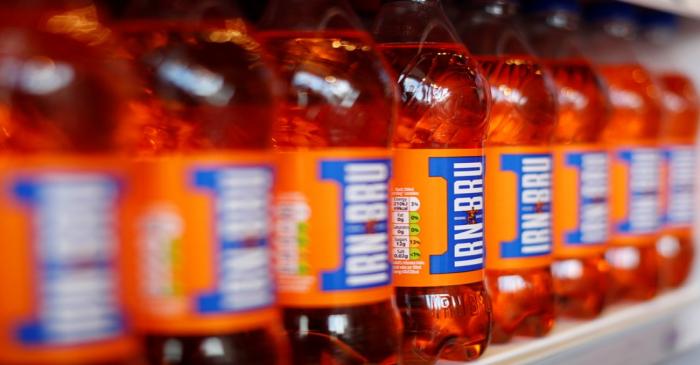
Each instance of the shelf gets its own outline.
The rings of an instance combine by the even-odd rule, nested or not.
[[[670,12],[674,13],[681,16],[691,17],[700,19],[700,1],[696,0],[621,0],[633,4]]]
[[[689,349],[700,344],[700,302],[700,287],[694,285],[661,295],[651,301],[613,306],[605,311],[600,318],[588,321],[576,321],[568,320],[558,321],[551,335],[538,339],[518,339],[508,344],[490,346],[480,360],[469,364],[485,365],[536,364],[540,365],[557,364],[654,364],[673,355]],[[452,365],[460,363],[448,361],[440,361],[438,365]]]

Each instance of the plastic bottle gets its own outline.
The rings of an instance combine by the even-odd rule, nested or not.
[[[695,147],[699,115],[697,91],[693,83],[685,74],[678,72],[661,73],[657,78],[666,112],[666,120],[662,129],[661,139],[665,163],[663,189],[664,227],[662,234],[656,244],[660,286],[662,288],[675,288],[681,286],[689,276],[693,265],[695,252],[692,226],[695,214],[695,174],[696,168]]]
[[[661,130],[661,139],[664,168],[662,187],[662,218],[664,226],[660,237],[656,243],[657,259],[659,267],[659,280],[661,288],[672,288],[680,286],[686,279],[691,271],[694,254],[692,227],[695,211],[695,145],[699,116],[698,96],[692,81],[681,71],[669,64],[667,57],[660,56],[648,60],[655,77],[655,84],[659,87],[661,104],[664,111],[664,119]],[[668,54],[665,48],[677,35],[677,18],[671,14],[648,10],[643,13],[641,18],[648,49],[654,56]]]
[[[400,322],[392,294],[388,236],[389,227],[388,192],[391,164],[387,147],[396,113],[395,91],[382,61],[369,35],[360,28],[357,20],[345,2],[325,0],[276,0],[270,2],[261,22],[263,43],[275,60],[284,88],[281,113],[273,132],[273,141],[278,153],[278,180],[275,237],[279,297],[283,310],[283,321],[292,345],[292,363],[297,364],[388,364],[397,362],[400,340]]]
[[[552,242],[551,211],[552,202],[551,173],[553,164],[550,149],[550,139],[557,123],[556,99],[553,85],[542,65],[534,58],[515,17],[518,2],[507,0],[478,0],[468,3],[457,27],[461,38],[479,61],[489,81],[493,101],[486,143],[486,281],[494,312],[493,343],[507,342],[513,335],[540,336],[547,334],[554,324],[554,290],[550,271]]]
[[[597,70],[608,86],[611,107],[609,120],[602,136],[604,142],[608,144],[610,156],[611,237],[606,256],[610,269],[608,288],[608,300],[612,302],[624,299],[648,299],[655,295],[658,285],[658,269],[654,244],[660,227],[660,213],[659,200],[661,157],[659,149],[660,117],[659,96],[650,74],[637,60],[631,44],[637,28],[632,6],[616,3],[593,3],[587,10],[591,25],[587,39],[586,51],[593,61]]]
[[[609,165],[606,147],[601,141],[601,134],[607,122],[608,102],[604,86],[588,60],[583,57],[578,36],[581,9],[575,0],[533,1],[526,2],[529,35],[533,46],[555,82],[558,104],[558,124],[552,138],[554,159],[553,204],[552,208],[554,241],[552,270],[557,314],[577,318],[591,318],[600,314],[604,306],[606,292],[607,266],[604,256],[609,234],[609,218],[608,193]]]
[[[422,1],[391,1],[384,4],[378,14],[373,31],[380,49],[396,74],[402,105],[393,138],[395,168],[392,191],[392,247],[397,300],[404,323],[403,362],[407,364],[426,364],[440,358],[458,361],[472,360],[481,355],[487,346],[490,331],[491,307],[483,282],[484,241],[484,177],[483,142],[486,132],[490,98],[486,80],[474,59],[459,41],[438,0]]]
[[[122,83],[129,81],[129,76],[106,48],[111,44],[110,31],[99,21],[97,8],[90,1],[5,1],[0,7],[0,123],[3,132],[0,138],[0,229],[3,233],[0,249],[0,289],[3,293],[0,308],[0,363],[5,365],[26,364],[102,365],[130,364],[137,358],[138,344],[130,335],[128,319],[125,313],[121,270],[123,262],[122,235],[119,224],[125,213],[123,202],[129,183],[127,171],[118,155],[117,130],[126,119]]]
[[[175,1],[134,2],[121,22],[115,26],[122,38],[125,53],[140,72],[140,97],[131,102],[133,120],[123,134],[133,159],[134,173],[140,182],[132,192],[134,198],[129,222],[130,298],[135,324],[143,336],[149,364],[285,364],[288,356],[275,299],[269,237],[274,162],[267,150],[276,113],[277,93],[271,69],[265,64],[260,45],[251,34],[250,27],[223,2]]]

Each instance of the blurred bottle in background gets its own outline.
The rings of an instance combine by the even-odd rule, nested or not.
[[[263,44],[273,56],[284,88],[280,114],[273,132],[273,144],[277,149],[279,178],[275,205],[276,213],[275,240],[279,300],[283,308],[283,321],[292,345],[292,363],[297,364],[389,364],[397,362],[400,342],[400,320],[393,299],[388,240],[389,225],[388,186],[391,170],[388,145],[397,110],[395,89],[369,34],[362,30],[356,17],[344,1],[324,0],[280,0],[270,2],[261,22]]]
[[[131,364],[136,359],[138,348],[136,341],[129,336],[129,324],[124,310],[123,263],[121,220],[126,216],[123,203],[130,184],[125,166],[118,156],[117,130],[126,120],[124,84],[130,81],[126,68],[113,57],[109,47],[113,45],[111,31],[100,22],[97,9],[91,1],[4,1],[0,7],[0,195],[0,229],[3,233],[0,249],[0,290],[3,294],[0,309],[0,364]]]
[[[462,362],[474,359],[483,353],[489,340],[491,308],[483,283],[484,239],[484,164],[482,147],[486,131],[490,99],[487,83],[476,62],[460,42],[437,0],[421,1],[386,1],[379,13],[373,30],[381,51],[396,74],[402,105],[393,135],[394,157],[395,166],[392,191],[392,248],[397,301],[404,323],[403,364],[431,364],[437,357]]]
[[[493,306],[494,324],[492,341],[498,343],[507,342],[513,335],[540,336],[547,334],[554,324],[554,293],[550,270],[552,242],[551,221],[552,194],[551,185],[552,160],[549,143],[557,122],[556,100],[552,83],[541,64],[534,57],[525,39],[523,31],[516,26],[516,12],[518,2],[510,0],[475,0],[466,4],[457,27],[460,36],[479,61],[488,79],[493,100],[486,142],[486,239],[487,245],[486,282]]]
[[[273,164],[267,149],[276,114],[277,92],[272,73],[265,63],[259,43],[252,37],[250,28],[225,1],[162,0],[131,2],[124,18],[115,27],[122,39],[125,56],[138,71],[138,97],[130,101],[132,120],[120,134],[133,161],[133,169],[139,183],[133,190],[133,204],[128,225],[131,234],[128,247],[130,296],[135,324],[143,335],[149,364],[285,364],[288,356],[276,308],[269,241]]]
[[[664,227],[656,245],[660,284],[661,288],[671,288],[680,286],[689,275],[694,257],[692,226],[694,218],[695,186],[695,144],[697,132],[699,113],[698,97],[692,81],[669,62],[667,46],[678,34],[678,19],[671,14],[648,10],[641,14],[645,44],[642,49],[651,52],[654,56],[648,63],[654,73],[655,82],[660,91],[660,99],[664,112],[664,120],[661,130],[661,140],[664,168],[662,187],[662,216]]]
[[[608,287],[608,300],[612,302],[624,299],[648,299],[655,295],[658,285],[658,267],[656,259],[655,244],[660,226],[661,211],[659,204],[661,156],[659,148],[659,138],[661,123],[661,111],[658,91],[649,72],[638,62],[632,46],[637,30],[634,9],[629,5],[616,2],[594,2],[587,7],[587,16],[590,21],[590,28],[587,32],[586,50],[608,87],[611,108],[608,123],[602,136],[610,151],[611,247],[605,252],[610,268]]]
[[[604,255],[608,240],[609,226],[608,185],[609,174],[607,150],[600,137],[607,122],[608,102],[604,86],[588,60],[583,57],[579,36],[580,8],[576,0],[530,0],[524,4],[528,15],[527,27],[532,45],[552,76],[556,88],[558,104],[558,124],[552,137],[554,165],[553,198],[553,259],[552,268],[557,314],[577,318],[590,318],[600,314],[604,306],[606,292],[607,266]]]

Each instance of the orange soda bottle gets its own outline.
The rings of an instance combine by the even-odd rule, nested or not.
[[[659,148],[659,140],[661,111],[658,92],[648,71],[635,60],[635,56],[630,44],[635,35],[636,29],[634,10],[628,5],[620,3],[593,4],[588,11],[593,30],[589,34],[587,50],[608,87],[611,109],[608,123],[602,134],[603,141],[608,145],[610,156],[611,232],[610,247],[605,253],[610,269],[607,299],[612,302],[624,299],[648,299],[656,294],[658,286],[658,266],[654,247],[660,226],[660,184],[661,154]]]
[[[601,143],[600,136],[607,122],[608,102],[604,86],[587,59],[583,57],[577,34],[580,18],[580,8],[575,0],[552,0],[544,2],[534,0],[527,3],[529,36],[532,43],[554,80],[558,103],[558,124],[553,135],[554,181],[553,190],[553,257],[552,270],[557,314],[577,318],[591,318],[600,314],[604,306],[606,292],[607,266],[604,256],[609,234],[608,181],[609,177],[608,158],[605,145]]]
[[[552,198],[551,174],[553,163],[550,150],[550,140],[557,123],[556,100],[552,83],[540,62],[534,58],[521,30],[515,26],[517,3],[509,0],[477,0],[469,3],[457,26],[460,36],[479,61],[489,81],[493,101],[486,140],[486,283],[493,306],[494,324],[492,342],[497,343],[508,342],[513,335],[540,336],[547,334],[554,324],[554,288],[550,271],[552,242],[552,225],[551,220]]]
[[[656,245],[659,270],[660,288],[674,288],[680,286],[687,278],[691,270],[694,256],[694,245],[692,227],[695,211],[694,205],[695,185],[695,146],[699,114],[697,92],[692,82],[686,75],[676,72],[661,73],[657,78],[666,117],[661,134],[665,164],[663,188],[664,228],[661,236]]]
[[[487,346],[490,333],[491,307],[483,282],[484,250],[484,177],[483,142],[486,132],[490,98],[486,80],[474,59],[459,41],[438,0],[418,1],[387,1],[379,11],[373,30],[380,49],[396,74],[402,104],[393,137],[395,167],[392,188],[392,249],[397,300],[404,323],[402,360],[406,364],[427,364],[439,358],[466,362],[479,357]]]
[[[695,211],[694,207],[695,171],[695,145],[699,113],[697,92],[691,80],[681,72],[670,67],[666,58],[660,58],[656,64],[652,63],[656,85],[659,87],[661,104],[664,112],[664,121],[661,128],[661,136],[664,170],[662,184],[662,217],[664,226],[660,237],[656,244],[659,272],[660,288],[672,288],[680,286],[687,278],[692,267],[694,251],[692,228]],[[655,52],[662,53],[664,48],[678,33],[677,17],[671,14],[646,9],[641,16],[646,43]]]
[[[126,119],[124,89],[120,86],[129,79],[126,69],[112,58],[107,46],[112,44],[109,30],[99,21],[97,7],[89,1],[49,1],[41,2],[5,1],[0,6],[0,154],[0,229],[3,233],[0,249],[0,290],[3,294],[0,309],[0,363],[36,365],[52,364],[79,365],[131,364],[137,358],[138,344],[130,335],[121,275],[123,262],[121,221],[125,213],[123,202],[130,182],[124,165],[118,155],[117,130]]]
[[[278,183],[275,202],[275,242],[279,298],[283,313],[283,321],[292,345],[292,364],[392,364],[398,361],[400,321],[393,298],[388,240],[389,225],[388,192],[391,164],[387,147],[396,113],[395,91],[382,61],[369,35],[358,26],[358,21],[345,1],[319,0],[280,0],[270,2],[262,19],[262,38],[267,50],[273,55],[284,87],[281,113],[273,132],[273,141],[278,153]]]
[[[134,173],[140,182],[133,190],[133,204],[129,220],[130,298],[135,324],[142,335],[149,364],[284,364],[288,356],[276,306],[269,240],[273,174],[272,159],[267,149],[276,112],[277,95],[272,72],[265,64],[260,45],[254,38],[248,25],[223,2],[175,1],[133,2],[123,21],[115,26],[122,38],[125,55],[138,69],[140,98],[131,101],[133,120],[122,132],[132,156]]]

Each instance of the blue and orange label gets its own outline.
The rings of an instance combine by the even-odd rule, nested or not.
[[[599,254],[605,250],[609,234],[609,195],[608,191],[609,171],[608,153],[605,149],[594,145],[563,145],[553,147],[553,156],[554,166],[552,219],[553,227],[554,257],[562,258],[584,257]]]
[[[547,266],[551,263],[552,243],[552,158],[549,147],[523,146],[521,147],[486,147],[486,188],[485,192],[486,206],[485,216],[486,232],[486,269],[521,269]]]
[[[415,287],[459,285],[483,281],[484,253],[484,161],[481,149],[394,149],[395,168],[391,197],[391,239],[395,286]]]
[[[664,172],[663,191],[663,221],[666,228],[688,228],[692,226],[694,215],[695,191],[695,148],[693,144],[683,145],[666,145],[663,151]]]
[[[328,149],[278,152],[279,181],[275,201],[275,225],[274,242],[280,304],[284,306],[322,307],[376,303],[391,298],[391,269],[388,244],[389,234],[388,184],[391,177],[391,163],[386,149],[372,148]]]
[[[642,245],[653,244],[656,235],[661,226],[662,216],[660,189],[661,191],[661,180],[662,154],[660,150],[652,146],[641,145],[613,148],[611,152],[611,183],[610,187],[611,205],[611,244],[618,245]]]
[[[4,294],[0,311],[0,363],[82,363],[121,360],[135,353],[135,344],[128,336],[128,326],[124,308],[122,281],[122,234],[119,223],[124,215],[124,197],[128,179],[120,161],[107,157],[59,156],[38,156],[28,157],[19,156],[3,161],[0,167],[0,228],[3,233],[0,255],[4,262],[0,270],[0,291]]]
[[[134,174],[139,177],[139,184],[134,185],[130,208],[128,257],[132,260],[129,280],[131,305],[136,326],[144,332],[189,335],[226,333],[265,325],[275,319],[275,300],[269,238],[271,205],[274,169],[268,154],[242,151],[228,151],[224,153],[182,155],[169,155],[143,159],[133,163]]]

